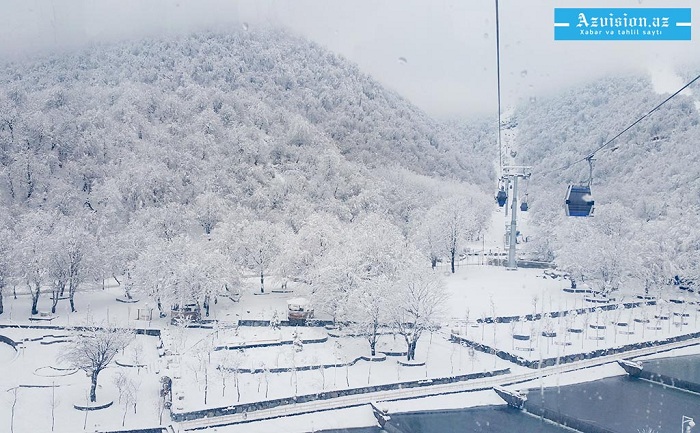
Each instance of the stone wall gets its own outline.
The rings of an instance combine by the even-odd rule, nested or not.
[[[268,409],[284,405],[309,402],[334,398],[351,395],[355,395],[390,390],[410,388],[457,382],[501,375],[511,373],[509,368],[487,372],[475,373],[457,376],[405,382],[329,391],[293,397],[270,400],[195,411],[176,413],[172,413],[171,419],[178,422],[189,420],[214,417],[259,410]]]
[[[500,358],[519,365],[534,369],[561,364],[569,363],[586,359],[591,359],[603,356],[626,352],[637,349],[659,346],[671,343],[688,340],[696,338],[700,338],[700,332],[690,333],[661,340],[642,342],[610,348],[600,349],[588,352],[544,359],[540,363],[540,360],[528,360],[505,351],[499,350],[477,342],[469,340],[461,336],[452,333],[450,339],[453,342],[462,343],[484,353],[494,354]]]
[[[100,432],[103,433],[168,433],[168,429],[165,427],[156,427],[152,428],[146,428],[140,429],[124,430],[110,431]]]
[[[669,376],[663,374],[657,373],[642,369],[642,370],[637,377],[658,383],[660,384],[682,389],[700,394],[700,384]]]
[[[562,317],[576,312],[579,315],[594,312],[597,308],[605,311],[617,309],[619,305],[623,305],[625,309],[635,308],[645,305],[655,305],[657,301],[642,301],[638,302],[631,302],[620,304],[609,304],[585,308],[581,308],[572,310],[554,311],[546,314],[553,318]],[[482,319],[480,318],[475,321],[478,323],[510,323],[514,321],[519,321],[523,316],[527,322],[542,319],[543,314],[538,313],[536,314],[529,314],[522,316],[505,316],[489,317]]]

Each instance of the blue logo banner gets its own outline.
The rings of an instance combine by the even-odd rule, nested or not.
[[[554,8],[554,40],[691,40],[691,8]]]

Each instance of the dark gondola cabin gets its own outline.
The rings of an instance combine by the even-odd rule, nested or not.
[[[520,209],[523,213],[524,212],[528,211],[529,207],[526,199],[521,202]]]
[[[503,190],[499,190],[496,196],[496,200],[499,206],[499,207],[503,207],[506,203],[507,199],[507,195],[505,191]]]
[[[580,217],[587,217],[593,215],[594,205],[594,201],[592,197],[590,187],[586,185],[570,185],[567,191],[565,205],[567,216]]]

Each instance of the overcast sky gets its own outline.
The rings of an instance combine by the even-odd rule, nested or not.
[[[185,33],[208,27],[241,29],[245,22],[250,29],[259,26],[283,26],[320,44],[358,64],[360,68],[437,118],[463,117],[474,114],[492,114],[496,112],[495,0],[136,0],[0,0],[0,58],[7,59],[49,51],[74,49],[86,44],[164,33]],[[518,100],[541,97],[553,91],[611,73],[635,71],[651,71],[665,75],[676,65],[685,63],[700,64],[700,44],[696,36],[693,41],[587,41],[553,41],[553,7],[694,7],[694,17],[700,10],[699,0],[500,0],[502,89],[504,105],[514,105]],[[700,21],[696,18],[693,35],[700,33]]]

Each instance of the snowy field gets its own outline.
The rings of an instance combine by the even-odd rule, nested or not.
[[[157,344],[157,337],[138,336],[115,360],[127,364],[137,359],[145,368],[121,367],[114,363],[99,375],[97,394],[97,403],[115,402],[108,409],[91,412],[84,412],[73,409],[73,404],[86,405],[90,380],[83,371],[68,368],[59,356],[75,335],[75,331],[51,331],[27,329],[2,329],[0,333],[16,342],[22,342],[15,359],[9,362],[0,362],[4,374],[0,378],[0,388],[4,391],[0,397],[0,431],[10,432],[11,412],[14,405],[14,432],[78,431],[84,427],[89,431],[118,428],[122,426],[131,427],[160,424],[159,409],[157,405],[159,388]],[[126,375],[136,388],[132,399],[121,398],[114,379],[120,374]]]
[[[659,305],[513,323],[483,324],[476,320],[494,316],[520,316],[596,306],[585,300],[586,294],[564,292],[571,282],[538,269],[509,270],[487,265],[484,255],[470,255],[459,262],[455,275],[443,263],[435,271],[444,275],[449,299],[439,332],[425,333],[418,342],[416,360],[422,365],[406,366],[398,363],[404,356],[388,356],[378,363],[357,359],[369,355],[369,344],[361,337],[335,337],[322,328],[283,328],[237,326],[239,319],[269,320],[275,315],[285,319],[287,299],[306,294],[304,286],[289,284],[291,292],[258,295],[255,279],[248,281],[238,302],[221,296],[210,308],[211,328],[182,328],[170,324],[169,318],[159,318],[156,310],[149,321],[138,314],[155,308],[153,302],[143,298],[131,303],[118,302],[124,294],[113,279],[76,295],[77,312],[69,313],[67,300],[59,301],[56,313],[39,321],[29,321],[30,297],[20,289],[15,300],[11,289],[5,297],[5,313],[0,318],[0,325],[48,325],[68,327],[89,325],[160,329],[163,347],[159,338],[139,335],[99,377],[98,402],[114,401],[112,407],[92,412],[77,411],[72,405],[85,403],[90,381],[83,371],[68,371],[59,355],[75,336],[77,331],[0,328],[0,334],[21,343],[17,352],[7,344],[0,344],[0,367],[9,373],[1,376],[0,431],[9,431],[14,405],[14,433],[52,431],[64,432],[104,430],[158,425],[170,422],[159,397],[161,375],[173,378],[173,412],[189,411],[341,389],[451,376],[511,367],[513,372],[523,369],[493,356],[448,341],[451,332],[532,360],[657,339],[698,331],[698,310],[696,304],[663,302]],[[295,431],[374,424],[366,407],[298,417],[294,423],[279,420],[218,429],[223,432],[266,431],[278,425],[294,425]],[[497,402],[492,392],[448,396],[421,401],[391,403],[393,411],[463,407]],[[505,214],[496,211],[488,236],[471,252],[503,253],[499,245]],[[378,340],[378,352],[400,353],[406,350],[402,337],[384,333]],[[122,375],[136,385],[135,396],[121,396],[115,380]],[[637,300],[633,289],[616,292],[617,302]],[[685,294],[670,286],[660,295],[678,301]],[[44,295],[39,302],[39,311],[50,311],[50,300]],[[291,343],[295,338],[304,342],[299,352]],[[36,401],[41,402],[42,417],[36,417]],[[542,337],[542,331],[557,333],[556,337]],[[514,340],[513,335],[527,335],[529,340]],[[269,277],[269,287],[274,288],[280,283]],[[590,377],[589,372],[566,380]],[[605,374],[620,374],[616,371],[605,370]],[[144,365],[140,368],[125,365]]]
[[[619,304],[617,309],[605,311],[599,309],[585,314],[571,314],[566,316],[532,321],[521,320],[509,323],[471,323],[468,327],[464,326],[456,328],[452,332],[469,340],[502,350],[529,360],[535,360],[588,352],[605,348],[612,348],[647,341],[657,341],[681,335],[700,332],[698,306],[694,304],[661,303],[657,305],[647,305],[627,309]]]
[[[430,335],[424,336],[418,344],[417,359],[426,364],[418,366],[403,366],[397,362],[406,358],[402,356],[388,356],[384,361],[372,362],[361,360],[351,366],[317,368],[307,371],[294,371],[294,367],[344,364],[368,353],[367,342],[360,338],[331,338],[325,343],[304,345],[302,352],[296,352],[291,345],[236,351],[199,352],[199,358],[210,359],[207,405],[204,401],[205,381],[201,363],[197,356],[183,357],[182,361],[174,360],[170,368],[176,378],[174,385],[175,392],[185,398],[175,401],[175,410],[190,410],[229,405],[233,402],[243,403],[366,386],[444,377],[507,368],[512,364],[487,354],[471,351],[465,347],[449,342],[443,333],[435,333],[431,339]],[[233,366],[243,369],[288,368],[293,371],[281,373],[237,373],[240,390],[240,400],[235,386],[236,374]],[[387,350],[396,351],[402,349],[403,343],[390,336],[384,336],[380,339],[378,351]],[[217,370],[218,365],[228,366],[229,370]]]

